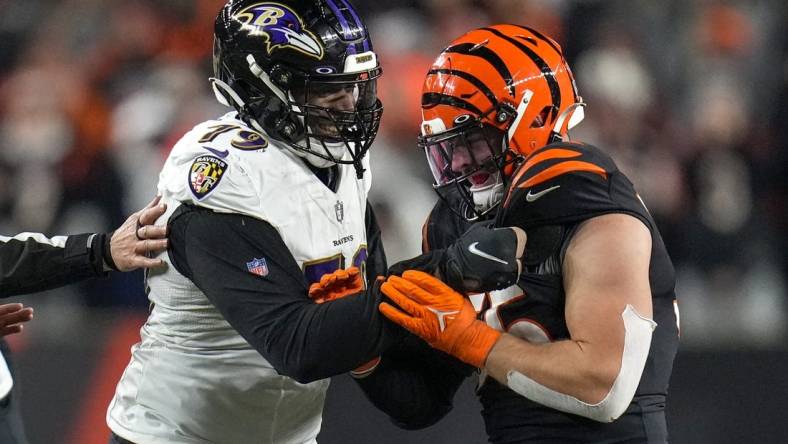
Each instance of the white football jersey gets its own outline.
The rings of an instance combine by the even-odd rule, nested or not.
[[[200,290],[176,270],[166,253],[161,256],[169,264],[165,271],[151,271],[148,280],[153,308],[141,332],[141,341],[132,348],[132,357],[119,383],[107,415],[108,426],[119,436],[141,444],[164,443],[313,443],[320,429],[322,410],[329,379],[303,384],[280,374],[235,331]],[[219,119],[202,123],[185,135],[174,147],[160,175],[158,190],[169,209],[158,223],[164,223],[181,203],[190,203],[220,212],[240,213],[266,221],[276,228],[298,264],[309,276],[311,266],[342,255],[347,265],[366,258],[365,210],[370,181],[369,167],[360,181],[352,165],[340,165],[340,178],[337,192],[330,191],[288,147],[253,130],[230,113]]]

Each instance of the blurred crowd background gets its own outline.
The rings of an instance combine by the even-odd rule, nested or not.
[[[563,47],[587,106],[586,119],[571,135],[609,151],[635,184],[658,223],[679,274],[677,292],[681,311],[682,353],[751,350],[783,353],[788,329],[787,165],[788,161],[788,5],[782,0],[722,1],[718,0],[540,0],[355,0],[368,25],[385,72],[378,85],[385,110],[380,133],[371,151],[374,180],[372,199],[383,229],[385,246],[392,262],[419,252],[421,224],[436,199],[424,155],[416,147],[421,82],[433,58],[449,42],[471,28],[499,22],[525,24],[555,38]],[[153,197],[159,169],[175,141],[196,123],[227,111],[214,100],[208,83],[213,20],[223,0],[0,0],[0,234],[34,231],[57,234],[110,230]],[[64,397],[63,387],[43,389],[42,380],[68,368],[79,381],[106,362],[113,337],[133,342],[148,307],[138,272],[21,299],[37,309],[36,319],[14,343],[29,400],[24,398],[29,425],[48,415],[42,407]],[[105,432],[105,426],[74,412],[63,432],[74,442],[87,442],[85,428]],[[116,354],[122,370],[128,358],[128,344],[123,341]],[[99,413],[107,406],[104,397],[94,407]],[[75,388],[96,384],[74,381]]]

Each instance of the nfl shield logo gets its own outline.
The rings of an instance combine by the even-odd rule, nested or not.
[[[247,268],[250,273],[260,276],[264,276],[268,275],[269,271],[266,262],[264,258],[258,259],[256,258],[251,261],[246,263]]]
[[[342,222],[344,218],[344,211],[343,202],[338,200],[334,206],[336,218],[338,222]]]

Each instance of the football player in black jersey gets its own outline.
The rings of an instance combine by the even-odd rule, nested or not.
[[[425,150],[441,197],[424,226],[424,250],[444,248],[475,223],[522,227],[528,235],[523,271],[517,284],[504,290],[464,296],[426,272],[410,271],[389,278],[381,290],[394,302],[380,304],[383,314],[425,341],[431,349],[412,340],[384,353],[377,369],[358,381],[371,400],[403,427],[420,428],[439,420],[451,407],[451,398],[471,367],[482,370],[479,390],[487,432],[491,442],[665,442],[668,438],[664,412],[669,379],[678,343],[678,329],[674,290],[674,270],[655,223],[631,183],[607,154],[592,145],[568,140],[567,132],[583,118],[583,103],[558,43],[532,29],[509,24],[473,30],[451,43],[434,62],[425,80],[422,99],[423,124],[420,144]],[[493,262],[501,261],[496,252],[471,244],[468,252]]]

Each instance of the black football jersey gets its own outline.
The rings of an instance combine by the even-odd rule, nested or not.
[[[664,410],[669,378],[678,343],[678,330],[674,288],[674,270],[654,221],[631,183],[608,155],[591,145],[562,142],[546,146],[532,153],[515,172],[495,221],[497,226],[519,226],[528,233],[524,271],[517,286],[501,291],[487,293],[477,306],[481,318],[493,327],[533,342],[569,339],[564,315],[565,305],[562,270],[563,256],[578,225],[589,218],[610,213],[624,213],[636,217],[648,227],[652,235],[652,250],[650,273],[654,321],[658,324],[653,334],[649,355],[635,398],[625,414],[612,423],[601,423],[552,409],[527,399],[491,378],[482,381],[479,391],[486,426],[491,442],[664,442],[667,438]],[[467,227],[448,210],[449,201],[436,205],[425,227],[425,242],[437,249],[447,245]]]

